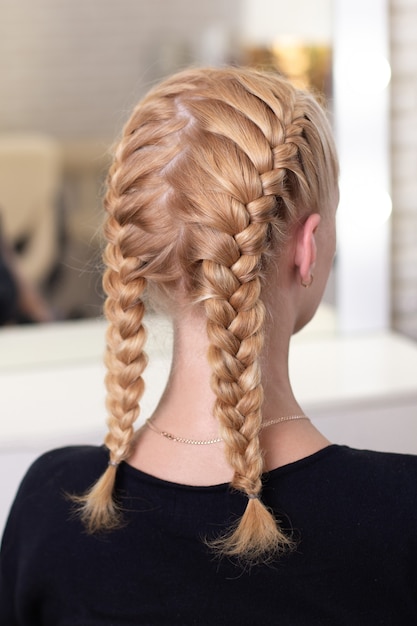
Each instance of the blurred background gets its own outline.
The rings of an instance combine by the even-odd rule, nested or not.
[[[310,86],[323,93],[332,112],[342,161],[342,187],[349,187],[347,226],[341,209],[338,256],[325,300],[336,309],[340,330],[392,327],[412,338],[417,338],[417,67],[417,2],[413,0],[369,0],[366,7],[344,0],[210,0],[119,0],[0,0],[0,235],[8,265],[13,264],[26,291],[24,310],[12,315],[3,314],[3,323],[96,317],[101,314],[101,198],[110,149],[133,105],[156,80],[189,64],[242,63],[280,69],[302,86]],[[375,207],[372,216],[384,224],[382,233],[368,224],[365,241],[352,240],[352,214],[360,217],[355,230],[364,231],[364,211],[358,209],[358,201]],[[355,90],[345,94],[352,71]],[[363,172],[375,183],[365,190]],[[343,68],[343,55],[349,53],[350,68]],[[347,271],[353,251],[356,267]],[[375,247],[371,263],[368,246]],[[369,169],[380,169],[374,176]]]
[[[332,441],[360,447],[417,454],[417,64],[417,0],[111,0],[0,0],[0,326],[0,470],[0,532],[17,485],[32,459],[49,448],[76,443],[100,443],[103,439],[105,412],[104,366],[105,326],[102,316],[101,259],[102,194],[112,146],[133,106],[151,85],[166,75],[191,64],[217,65],[239,63],[271,68],[288,74],[297,84],[315,89],[328,104],[340,156],[341,168],[337,255],[324,300],[311,324],[293,338],[290,361],[291,381],[304,410]],[[151,319],[147,349],[151,359],[145,373],[147,391],[142,401],[141,421],[153,413],[170,368],[171,330],[165,319]]]

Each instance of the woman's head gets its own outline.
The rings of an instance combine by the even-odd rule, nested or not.
[[[161,303],[168,297],[170,311],[179,286],[190,302],[208,299],[212,292],[203,268],[209,264],[230,267],[239,260],[242,274],[263,272],[273,248],[279,249],[290,225],[310,213],[326,211],[337,182],[337,165],[331,133],[323,112],[311,96],[296,89],[282,77],[241,69],[192,69],[173,76],[151,91],[134,111],[125,128],[109,178],[106,206],[109,216],[106,232],[111,247],[116,240],[124,259],[130,259],[130,276],[145,278],[152,296]]]
[[[112,498],[116,466],[130,455],[133,438],[133,425],[139,413],[139,401],[143,391],[142,374],[147,362],[143,351],[145,333],[142,325],[145,293],[156,303],[180,315],[183,304],[204,309],[209,347],[207,357],[212,369],[211,385],[216,398],[213,412],[218,421],[228,460],[234,471],[232,486],[248,496],[248,507],[238,529],[218,544],[221,551],[254,559],[289,543],[259,499],[263,461],[258,437],[262,416],[263,393],[259,358],[263,347],[265,311],[262,294],[270,256],[278,257],[293,227],[315,213],[329,213],[333,208],[338,169],[332,137],[326,117],[312,96],[297,90],[282,77],[246,69],[194,69],[174,75],[152,90],[134,111],[125,128],[109,176],[105,205],[108,215],[105,230],[107,241],[104,286],[107,294],[106,313],[109,321],[107,361],[109,432],[106,441],[112,462],[100,481],[84,499],[84,517],[91,530],[111,526],[118,517]]]

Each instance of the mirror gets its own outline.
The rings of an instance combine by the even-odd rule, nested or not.
[[[213,64],[236,62],[279,66],[302,85],[309,84],[323,91],[331,104],[335,101],[336,125],[343,154],[346,135],[341,118],[352,113],[341,106],[338,97],[339,82],[332,77],[332,51],[337,55],[348,42],[355,41],[356,15],[361,14],[361,24],[368,18],[357,0],[291,0],[237,0],[204,2],[193,0],[159,0],[153,3],[129,2],[121,7],[110,0],[77,1],[57,4],[51,0],[36,5],[29,0],[0,4],[0,33],[4,58],[0,112],[0,164],[9,163],[9,169],[0,166],[0,231],[12,248],[11,252],[24,279],[41,294],[55,320],[94,317],[101,314],[101,197],[105,173],[109,162],[108,149],[118,133],[132,106],[155,80],[190,63]],[[340,307],[352,302],[351,292],[340,285],[339,266],[330,281],[325,298],[330,305]],[[384,3],[371,2],[372,27],[361,30],[379,39],[378,15],[384,16]],[[342,241],[339,253],[342,269],[348,265],[344,251],[353,243]],[[351,279],[345,272],[343,279],[347,285]]]

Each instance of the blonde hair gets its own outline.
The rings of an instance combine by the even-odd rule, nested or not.
[[[282,246],[289,228],[300,216],[325,209],[337,183],[337,161],[330,128],[322,109],[311,95],[296,89],[283,77],[242,68],[207,69],[192,69],[176,74],[153,89],[136,108],[126,125],[109,173],[105,207],[107,211],[104,288],[107,294],[105,312],[109,322],[107,337],[108,433],[105,442],[110,454],[110,464],[100,479],[82,499],[82,518],[91,532],[120,525],[120,513],[114,499],[114,482],[118,464],[130,456],[144,383],[142,377],[147,361],[144,351],[145,333],[143,325],[145,289],[153,300],[173,304],[180,289],[190,305],[205,307],[209,344],[208,359],[212,369],[212,387],[216,396],[214,410],[225,445],[227,460],[235,472],[231,486],[249,496],[246,511],[236,527],[212,543],[222,553],[257,561],[288,547],[291,542],[260,498],[263,462],[259,439],[263,394],[259,359],[263,344],[265,313],[261,290],[266,275],[268,257]]]

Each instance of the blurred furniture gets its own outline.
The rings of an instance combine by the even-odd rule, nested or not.
[[[3,233],[7,241],[18,251],[17,260],[22,275],[33,284],[40,285],[48,275],[57,259],[58,245],[58,222],[57,199],[61,178],[60,153],[57,143],[51,138],[42,135],[9,133],[0,135],[0,212]]]
[[[102,206],[102,197],[104,189],[104,182],[111,159],[110,146],[110,140],[102,139],[68,139],[61,142],[62,162],[66,200],[65,204],[68,208],[66,216],[66,230],[69,238],[96,246],[101,246],[100,231],[104,213]]]

